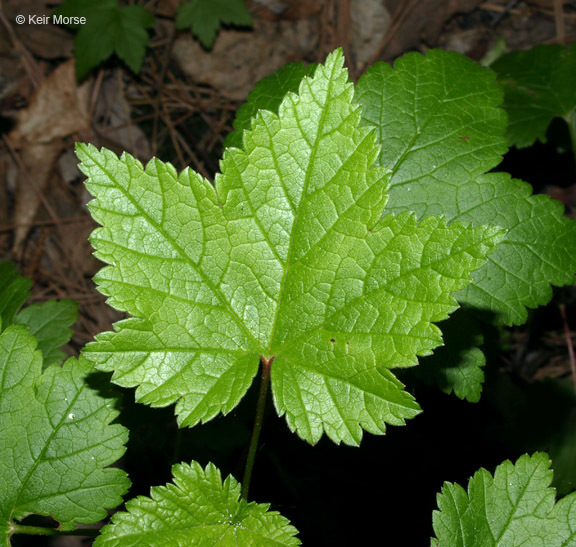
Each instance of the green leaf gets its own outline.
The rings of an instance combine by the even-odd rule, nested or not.
[[[250,129],[252,120],[257,114],[259,110],[267,110],[277,114],[282,101],[288,92],[298,92],[301,81],[307,76],[312,76],[317,66],[317,62],[306,65],[302,63],[288,63],[273,73],[259,81],[248,95],[247,102],[238,109],[233,125],[234,129],[226,138],[224,145],[228,147],[232,146],[243,149],[242,139],[243,131]]]
[[[569,124],[576,124],[576,41],[569,49],[559,45],[541,45],[527,51],[512,52],[499,58],[491,67],[498,73],[499,81],[505,92],[504,107],[509,117],[507,136],[511,144],[521,148],[532,145],[537,140],[546,143],[546,132],[552,120],[557,117],[565,119]]]
[[[15,322],[26,326],[30,329],[30,333],[37,341],[39,350],[41,350],[44,357],[43,362],[44,367],[54,364],[60,364],[67,354],[59,348],[69,342],[73,332],[69,327],[75,323],[78,317],[78,304],[71,300],[64,300],[58,301],[54,300],[39,304],[33,304],[18,313]]]
[[[86,23],[78,27],[78,32],[75,38],[75,49],[77,77],[81,79],[85,76],[95,67],[115,53],[124,61],[133,72],[138,73],[142,65],[149,40],[149,36],[146,30],[154,25],[154,18],[146,9],[138,5],[119,6],[117,0],[66,0],[53,14],[57,16],[76,17],[85,17]]]
[[[437,499],[439,510],[433,512],[433,524],[439,546],[461,547],[472,546],[525,546],[568,547],[576,542],[576,493],[555,504],[555,490],[549,487],[552,477],[548,455],[536,452],[533,456],[525,455],[519,458],[515,464],[507,461],[497,467],[494,476],[484,469],[479,470],[469,482],[468,493],[458,484],[445,483]]]
[[[145,167],[126,153],[120,160],[108,150],[100,152],[90,145],[77,145],[88,189],[97,199],[89,204],[92,215],[103,227],[91,234],[97,257],[109,264],[95,279],[111,305],[136,317],[116,324],[115,332],[103,333],[84,352],[101,370],[114,371],[112,381],[126,387],[137,387],[136,400],[155,406],[175,405],[180,424],[190,426],[231,410],[248,390],[261,359],[271,363],[271,385],[277,411],[302,438],[315,444],[324,432],[336,442],[358,445],[364,430],[383,435],[387,423],[398,425],[417,414],[420,408],[388,369],[415,365],[418,355],[429,355],[441,342],[440,332],[432,323],[445,319],[458,306],[449,293],[467,286],[471,275],[501,238],[501,229],[456,223],[448,226],[443,218],[428,217],[419,224],[411,213],[381,216],[386,202],[386,173],[373,165],[379,151],[373,130],[359,128],[360,110],[352,104],[353,88],[343,67],[342,52],[336,51],[311,79],[303,79],[298,96],[289,92],[280,107],[278,116],[262,110],[244,136],[245,151],[227,148],[214,186],[189,169],[178,176],[173,167],[154,159]]]
[[[531,196],[531,186],[500,173],[483,174],[497,165],[506,149],[504,112],[497,107],[501,101],[501,92],[496,85],[491,71],[458,54],[431,49],[425,57],[417,53],[409,54],[398,60],[393,67],[380,63],[368,70],[358,83],[357,100],[363,106],[363,124],[375,127],[382,147],[378,163],[392,171],[389,211],[415,211],[420,219],[430,215],[445,214],[450,222],[463,221],[479,225],[492,223],[507,229],[506,237],[484,266],[475,274],[473,283],[455,295],[460,303],[491,312],[496,323],[519,324],[527,319],[526,307],[533,308],[548,302],[552,295],[550,284],[559,286],[572,283],[576,269],[576,223],[562,217],[562,206],[545,196]]]
[[[429,384],[435,384],[446,393],[454,393],[457,397],[473,402],[479,402],[481,394],[484,375],[482,369],[487,361],[479,347],[483,342],[483,336],[479,323],[468,313],[462,309],[457,311],[446,321],[440,324],[445,345],[437,349],[434,354],[422,360],[421,366],[414,368],[414,375]]]
[[[180,5],[176,18],[176,28],[181,29],[190,28],[192,32],[199,40],[205,48],[210,49],[212,48],[216,35],[221,24],[225,24],[239,26],[252,26],[252,18],[245,4],[244,0],[192,0]]]
[[[30,279],[22,277],[14,263],[0,261],[0,332],[14,323],[14,319],[18,311],[28,298],[30,293],[31,283]]]
[[[566,494],[576,490],[576,469],[574,463],[576,460],[576,407],[574,407],[568,415],[566,419],[566,423],[561,425],[550,447],[550,455],[553,461],[554,477],[553,485],[557,490],[559,494]]]
[[[140,496],[126,503],[127,512],[116,513],[112,518],[112,524],[103,528],[102,533],[95,542],[96,546],[124,547],[138,545],[165,546],[212,545],[226,546],[251,545],[300,545],[295,535],[297,531],[288,520],[275,511],[268,511],[269,504],[248,503],[240,499],[240,486],[231,475],[222,482],[220,472],[214,465],[210,464],[204,469],[195,461],[191,465],[181,464],[172,467],[175,482],[151,489],[151,497]]]
[[[0,337],[0,490],[0,528],[9,537],[11,523],[32,514],[49,515],[69,528],[73,523],[87,524],[97,522],[106,516],[106,509],[118,506],[129,485],[126,473],[118,469],[104,468],[113,463],[123,454],[128,432],[121,425],[108,425],[119,414],[113,407],[116,400],[101,395],[97,389],[89,386],[86,379],[92,368],[85,359],[70,359],[62,366],[51,366],[42,373],[42,353],[36,350],[36,340],[30,336],[26,327],[10,326]]]

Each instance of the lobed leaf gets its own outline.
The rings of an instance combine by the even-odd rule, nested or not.
[[[252,120],[257,114],[259,110],[266,110],[277,114],[283,99],[288,92],[297,92],[304,77],[312,76],[317,66],[316,62],[306,65],[302,63],[288,63],[273,73],[257,82],[247,98],[247,102],[238,109],[233,124],[234,130],[226,137],[224,145],[230,147],[243,148],[242,140],[244,131],[251,128]]]
[[[85,17],[86,23],[78,27],[78,31],[75,38],[75,53],[77,78],[82,79],[94,68],[114,54],[124,61],[133,72],[139,72],[143,62],[149,40],[147,29],[154,25],[154,18],[146,9],[139,5],[132,5],[120,6],[117,0],[67,0],[56,9],[54,14],[69,17]]]
[[[71,300],[54,300],[38,304],[33,304],[20,311],[17,315],[15,322],[26,326],[30,329],[30,333],[36,340],[38,344],[38,349],[42,351],[44,368],[53,364],[60,364],[66,356],[65,352],[59,349],[70,341],[73,331],[69,327],[75,323],[78,317],[78,304]]]
[[[115,400],[100,394],[98,390],[88,385],[86,377],[93,369],[85,359],[69,359],[62,368],[56,365],[50,366],[42,374],[42,355],[36,348],[36,341],[24,326],[16,325],[8,328],[0,336],[0,465],[0,531],[7,540],[13,532],[11,524],[33,513],[51,516],[69,529],[74,523],[88,524],[97,522],[106,516],[106,509],[118,506],[130,483],[122,470],[106,468],[123,454],[127,436],[127,430],[119,425],[109,425],[118,413],[113,407]]]
[[[176,18],[176,29],[189,28],[206,49],[211,49],[213,45],[219,28],[221,24],[240,26],[252,26],[252,18],[244,0],[191,0],[179,6]]]
[[[386,201],[387,175],[383,169],[373,166],[379,152],[373,130],[359,127],[360,109],[352,103],[354,89],[343,66],[342,52],[337,51],[309,78],[302,80],[298,95],[289,92],[276,115],[262,110],[244,136],[244,150],[228,148],[214,186],[189,169],[178,176],[173,167],[154,159],[145,167],[125,153],[120,160],[111,152],[80,144],[77,151],[89,190],[96,198],[88,207],[101,226],[91,237],[97,256],[109,265],[95,279],[111,305],[135,317],[115,325],[115,332],[100,334],[84,353],[100,370],[115,371],[111,381],[126,387],[137,387],[137,400],[156,406],[175,405],[180,424],[190,426],[231,410],[247,391],[261,359],[271,363],[272,392],[277,411],[302,438],[315,444],[324,432],[336,442],[359,444],[363,430],[382,435],[386,423],[398,425],[419,413],[418,405],[388,369],[415,365],[418,355],[427,355],[442,342],[439,330],[432,323],[445,319],[458,306],[450,293],[464,288],[501,238],[501,229],[457,223],[448,226],[443,218],[429,217],[419,223],[412,214],[382,215]]]
[[[512,52],[501,57],[492,64],[491,68],[496,71],[505,94],[504,107],[509,117],[507,136],[510,144],[521,148],[530,146],[538,140],[546,143],[546,131],[554,118],[564,118],[572,127],[576,122],[576,42],[569,49],[559,45],[541,45],[527,51]]]
[[[482,326],[465,310],[460,309],[442,324],[442,333],[445,345],[437,349],[434,354],[422,360],[421,366],[414,368],[414,375],[428,384],[435,384],[446,393],[454,393],[457,397],[473,402],[479,402],[484,378],[483,368],[486,362],[485,356],[478,347],[483,343]]]
[[[457,484],[445,483],[437,499],[439,510],[433,512],[433,525],[437,538],[432,543],[439,546],[461,547],[472,546],[530,546],[567,547],[576,541],[576,494],[569,495],[555,505],[555,490],[549,486],[553,476],[547,454],[536,452],[533,456],[525,455],[520,457],[514,465],[509,460],[497,467],[494,476],[484,469],[480,470],[470,479],[467,492]]]
[[[18,311],[29,297],[31,285],[31,280],[21,276],[16,266],[12,262],[0,261],[0,332],[14,323],[14,319]]]
[[[190,464],[178,464],[173,467],[174,482],[164,486],[151,488],[151,497],[140,496],[126,503],[126,512],[116,513],[112,518],[112,523],[104,528],[95,542],[95,546],[125,547],[139,545],[169,546],[208,545],[230,546],[245,545],[300,545],[299,540],[295,536],[297,531],[288,520],[275,511],[268,511],[269,504],[248,503],[240,498],[240,486],[232,476],[227,477],[223,483],[219,470],[211,463],[204,470],[196,461]]]
[[[378,163],[391,170],[389,211],[415,211],[420,219],[430,215],[446,214],[447,220],[471,222],[475,225],[493,223],[508,230],[505,238],[468,287],[455,295],[460,303],[492,313],[496,322],[510,325],[523,323],[527,317],[526,307],[533,308],[548,302],[552,295],[550,284],[559,286],[572,283],[576,269],[576,223],[562,216],[562,206],[545,196],[532,196],[530,186],[501,173],[483,174],[497,165],[507,148],[503,135],[505,128],[505,114],[498,106],[503,98],[491,71],[458,54],[432,50],[425,55],[409,54],[398,60],[393,67],[380,63],[371,67],[358,83],[357,99],[363,108],[363,123],[376,128],[382,148]]]

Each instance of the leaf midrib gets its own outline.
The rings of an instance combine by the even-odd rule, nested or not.
[[[46,440],[43,447],[28,472],[22,480],[21,484],[14,499],[14,505],[10,514],[11,519],[16,510],[20,508],[17,503],[24,488],[27,483],[36,470],[40,463],[44,461],[43,457],[60,429],[69,413],[70,409],[73,408],[85,388],[86,384],[83,383],[72,399],[64,412],[62,412],[61,418],[57,424],[53,427],[52,431]],[[42,407],[46,409],[46,405],[44,404],[36,398],[33,399]],[[43,417],[47,418],[48,421],[51,425],[51,421],[48,412],[46,412]],[[41,380],[43,376],[42,372],[39,377]],[[33,502],[37,501],[36,497]]]
[[[293,244],[295,239],[294,234],[296,233],[302,207],[307,197],[307,192],[311,177],[311,168],[314,164],[318,149],[319,143],[323,136],[323,130],[328,109],[327,103],[332,95],[334,72],[337,67],[333,67],[328,83],[328,89],[326,93],[326,104],[324,105],[318,126],[317,136],[313,146],[311,156],[308,163],[306,175],[304,181],[300,202],[295,214],[286,261],[286,265],[280,287],[280,292],[278,296],[278,305],[277,305],[268,342],[268,352],[272,347],[278,323],[280,312],[284,300],[286,283],[291,264],[291,260],[293,249]],[[265,359],[270,359],[272,355],[265,355]]]
[[[90,156],[93,162],[105,173],[109,180],[113,182],[114,186],[126,197],[135,208],[165,239],[180,255],[186,263],[188,263],[199,275],[213,292],[236,323],[253,343],[255,347],[260,349],[260,345],[254,336],[249,330],[230,306],[220,291],[206,275],[199,265],[194,262],[177,242],[170,236],[141,208],[139,203],[132,198],[132,197],[122,185],[118,183],[116,179],[108,169],[94,158]],[[176,177],[177,184],[180,184],[179,177]],[[146,171],[143,169],[142,174],[147,175]],[[128,169],[127,163],[124,160],[124,163]],[[129,168],[129,177],[132,179]]]

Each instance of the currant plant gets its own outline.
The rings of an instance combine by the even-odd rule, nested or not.
[[[100,370],[113,371],[112,381],[125,387],[137,387],[136,400],[155,406],[175,405],[180,425],[191,426],[232,410],[246,393],[261,362],[265,378],[269,373],[276,410],[303,439],[315,444],[324,432],[334,441],[357,445],[364,429],[379,435],[385,432],[385,423],[400,424],[417,414],[419,406],[388,369],[414,365],[418,355],[428,354],[441,343],[440,331],[431,324],[446,318],[458,306],[450,293],[464,288],[470,281],[470,272],[481,267],[504,233],[500,228],[448,222],[433,215],[418,223],[415,214],[383,215],[390,176],[385,169],[374,166],[379,150],[374,130],[360,127],[360,110],[353,102],[354,89],[344,68],[342,54],[335,52],[312,78],[303,80],[299,95],[289,93],[281,103],[279,115],[261,111],[244,137],[245,150],[227,148],[214,186],[189,169],[178,175],[172,166],[153,159],[145,169],[127,153],[120,159],[110,152],[79,144],[78,153],[89,191],[97,198],[89,204],[92,215],[102,227],[90,237],[98,258],[111,265],[100,272],[95,280],[111,305],[135,317],[117,324],[114,332],[101,334],[83,352]]]
[[[4,261],[0,266],[0,535],[4,545],[10,545],[10,537],[16,533],[49,534],[74,530],[77,523],[92,524],[106,517],[106,508],[116,507],[128,489],[129,482],[125,473],[119,469],[106,468],[123,454],[128,431],[120,425],[108,425],[118,414],[115,398],[86,383],[85,379],[93,368],[86,359],[70,359],[60,366],[65,355],[59,348],[70,339],[71,331],[68,327],[76,321],[77,305],[69,300],[49,301],[41,305],[32,305],[17,312],[29,295],[30,281],[20,276],[13,264]],[[51,516],[59,522],[59,530],[23,525],[19,521],[32,513]]]
[[[192,427],[235,409],[260,371],[260,396],[242,486],[231,476],[223,481],[216,467],[184,462],[173,467],[173,481],[127,503],[96,540],[96,545],[299,544],[294,527],[282,516],[246,499],[269,387],[277,412],[300,438],[314,445],[325,434],[336,443],[359,445],[364,433],[384,434],[388,425],[403,425],[421,409],[393,372],[413,366],[445,342],[453,363],[423,363],[440,387],[470,401],[479,399],[483,377],[482,321],[516,325],[526,320],[527,310],[550,299],[552,286],[572,283],[576,269],[576,224],[562,216],[562,207],[545,196],[532,196],[530,186],[501,173],[485,173],[497,166],[506,148],[502,94],[492,72],[459,55],[438,51],[404,56],[393,66],[375,64],[355,87],[349,78],[339,49],[318,67],[290,66],[259,83],[239,115],[213,184],[188,168],[181,173],[156,158],[144,166],[134,158],[79,143],[76,150],[92,196],[89,209],[100,226],[90,237],[97,257],[107,264],[94,279],[110,305],[131,315],[86,346],[79,361],[59,368],[111,372],[113,384],[135,389],[136,400],[156,408],[173,405],[180,427]],[[537,454],[499,468],[493,479],[483,470],[472,479],[469,494],[449,484],[444,490],[433,522],[439,545],[472,545],[472,529],[482,530],[483,545],[518,544],[526,537],[518,528],[541,523],[546,545],[569,545],[574,539],[573,494],[555,505],[546,456]],[[66,527],[89,521],[87,516],[55,511],[8,502],[6,531],[28,513],[50,514]],[[463,348],[456,339],[463,336],[449,316],[457,310],[459,328],[469,327]],[[93,504],[95,519],[113,504],[104,498]],[[532,465],[539,470],[541,480],[532,483]],[[480,482],[487,486],[483,498],[477,493]]]
[[[85,24],[72,24],[68,26],[78,30],[74,42],[74,48],[77,78],[82,79],[94,68],[115,54],[135,73],[139,72],[144,60],[149,39],[148,29],[154,26],[155,20],[151,13],[138,4],[120,5],[117,0],[100,0],[96,2],[89,0],[67,0],[54,11],[54,16],[71,17],[85,17]]]
[[[524,455],[513,465],[509,460],[498,466],[493,476],[482,468],[469,481],[468,492],[458,485],[446,483],[437,498],[439,510],[433,512],[433,526],[437,537],[431,541],[433,546],[451,546],[542,545],[567,547],[576,543],[576,492],[555,503],[555,490],[549,486],[552,480],[552,472],[547,454],[536,453],[532,456]]]
[[[505,100],[503,105],[509,117],[507,136],[510,143],[519,148],[530,146],[537,141],[546,142],[547,129],[554,118],[563,119],[569,126],[573,152],[576,156],[576,42],[567,48],[560,45],[541,45],[527,51],[512,52],[501,57],[491,66],[498,74],[500,83],[505,91]]]
[[[176,28],[181,29],[189,28],[193,34],[207,50],[212,48],[221,24],[243,27],[252,26],[252,18],[244,0],[191,0],[180,5],[176,17]]]
[[[56,22],[65,18],[84,18],[84,24],[71,23],[67,25],[76,30],[74,45],[77,78],[82,79],[93,69],[114,55],[121,59],[134,73],[140,72],[149,42],[148,30],[155,26],[155,17],[144,7],[135,2],[126,5],[118,0],[66,0],[53,12]],[[221,24],[233,25],[243,27],[252,26],[252,18],[243,0],[193,0],[178,5],[175,25],[177,29],[189,29],[207,50],[212,48]]]

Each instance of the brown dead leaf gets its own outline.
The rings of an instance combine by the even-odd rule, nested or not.
[[[294,21],[282,21],[278,22],[255,20],[253,32],[221,29],[211,52],[206,52],[199,43],[188,34],[184,34],[178,37],[174,45],[173,54],[183,72],[193,80],[211,85],[227,98],[235,100],[243,100],[257,81],[287,63],[308,58],[316,58],[315,51],[319,42],[317,18],[311,18]]]
[[[392,59],[409,50],[423,43],[433,47],[436,43],[446,22],[457,13],[467,13],[475,9],[481,4],[483,0],[431,0],[424,2],[417,0],[386,0],[385,5],[393,17],[391,27],[378,56],[372,59],[370,64],[380,59],[386,60]]]
[[[88,128],[88,96],[89,86],[85,83],[81,88],[77,87],[74,64],[74,60],[69,60],[61,65],[48,76],[42,80],[41,84],[32,97],[29,106],[19,112],[17,125],[9,135],[12,145],[18,148],[24,143],[47,143]]]
[[[8,141],[13,148],[18,150],[20,172],[17,178],[14,215],[15,233],[13,251],[17,255],[21,252],[30,224],[34,219],[43,196],[42,193],[49,178],[55,163],[64,146],[64,138],[74,133],[88,128],[88,83],[81,88],[77,88],[73,59],[61,65],[43,80],[33,95],[27,108],[19,111],[16,126],[8,136]]]
[[[351,47],[356,67],[365,67],[377,53],[389,27],[391,16],[381,0],[351,0],[350,4],[351,32]]]
[[[33,221],[36,215],[42,198],[41,195],[53,169],[55,163],[63,147],[61,138],[48,143],[27,143],[20,152],[20,169],[16,183],[16,193],[13,220],[15,226],[14,233],[13,252],[16,257],[21,254],[26,237],[30,229],[30,225]]]
[[[254,0],[255,7],[252,13],[255,18],[272,21],[281,20],[296,20],[309,18],[319,13],[323,8],[325,4],[325,0]]]

